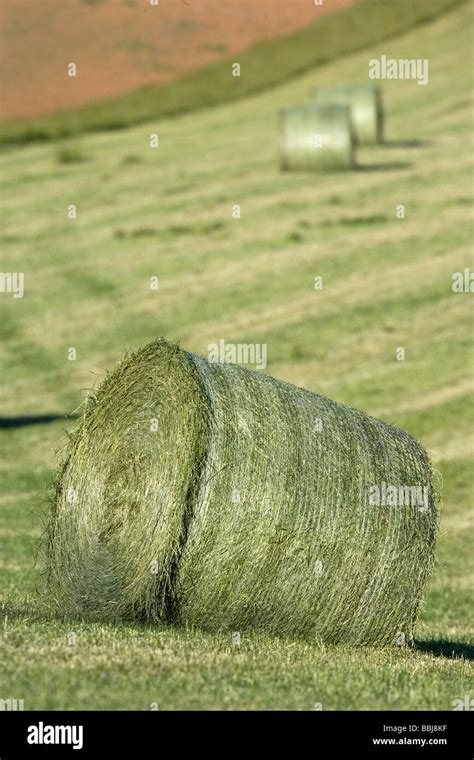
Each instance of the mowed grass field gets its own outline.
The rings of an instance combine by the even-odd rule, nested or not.
[[[240,646],[233,645],[231,636],[144,626],[88,624],[52,618],[41,595],[43,579],[36,556],[47,492],[72,420],[0,428],[1,654],[0,698],[24,699],[26,709],[322,709],[451,709],[453,700],[474,694],[472,680],[472,553],[473,295],[452,292],[452,273],[474,267],[471,243],[472,144],[471,91],[467,67],[472,49],[472,16],[465,4],[453,12],[406,35],[327,66],[256,97],[222,107],[126,130],[85,136],[65,145],[47,144],[4,150],[0,155],[2,198],[2,271],[25,272],[25,298],[0,294],[1,322],[2,416],[13,417],[71,413],[124,352],[161,334],[202,355],[214,341],[267,343],[267,372],[373,414],[408,430],[426,445],[439,472],[443,498],[437,563],[418,626],[416,647],[383,650],[339,648],[243,633]],[[353,172],[327,175],[281,173],[278,168],[276,110],[304,100],[317,84],[366,79],[369,59],[383,54],[396,58],[429,58],[429,83],[425,88],[414,81],[384,81],[387,145],[358,151],[359,168]],[[150,133],[159,134],[159,148],[149,148]],[[68,219],[68,205],[77,205],[77,220]],[[159,290],[150,290],[150,277],[159,277]],[[313,288],[316,276],[323,276],[323,290]],[[231,216],[235,203],[241,206],[241,219]],[[396,218],[398,205],[405,206],[405,219]],[[395,359],[399,347],[405,349],[405,361]],[[76,361],[68,360],[70,347],[76,348]]]

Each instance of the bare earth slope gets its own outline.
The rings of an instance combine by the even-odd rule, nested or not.
[[[0,119],[27,118],[123,93],[147,83],[169,80],[221,57],[236,54],[258,41],[292,33],[321,15],[352,4],[355,0],[325,0],[324,5],[316,5],[310,0],[169,0],[159,0],[158,6],[151,6],[148,0],[43,0],[40,4],[27,0],[0,0]],[[77,65],[77,78],[67,77],[67,66],[71,61]]]

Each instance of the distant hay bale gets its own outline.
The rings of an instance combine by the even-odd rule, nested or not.
[[[354,137],[350,117],[350,108],[343,106],[326,105],[322,106],[309,104],[285,109],[279,112],[280,128],[280,152],[281,168],[285,170],[321,171],[352,169],[354,162]]]
[[[325,105],[329,104],[347,106],[351,109],[351,115],[357,144],[373,144],[383,142],[384,126],[384,117],[382,95],[379,87],[372,84],[355,84],[349,85],[319,88],[313,92],[315,103],[319,105]]]
[[[425,583],[432,564],[437,521],[430,465],[423,449],[409,434],[360,412],[268,376],[233,365],[215,364],[160,339],[128,356],[105,380],[87,405],[58,474],[46,535],[50,598],[63,613],[104,620],[130,619],[194,625],[212,631],[253,629],[335,643],[374,644],[409,641]],[[422,498],[383,505],[389,487],[426,495]],[[372,488],[379,488],[379,500],[374,502]]]

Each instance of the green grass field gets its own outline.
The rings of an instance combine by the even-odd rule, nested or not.
[[[3,218],[1,271],[25,273],[25,298],[0,293],[2,416],[15,417],[71,413],[124,352],[161,334],[202,355],[213,341],[268,343],[268,373],[319,392],[405,428],[427,447],[444,483],[437,565],[418,626],[416,647],[385,650],[335,648],[248,634],[234,647],[230,636],[134,625],[101,625],[54,619],[41,596],[43,580],[36,556],[48,489],[72,420],[0,428],[1,508],[1,649],[0,698],[24,699],[26,709],[216,709],[451,709],[453,700],[473,692],[470,588],[474,577],[468,530],[472,530],[473,378],[472,293],[452,293],[452,273],[474,267],[470,208],[472,188],[471,91],[466,65],[472,51],[470,6],[464,4],[433,23],[315,70],[274,89],[218,108],[117,131],[81,136],[66,144],[50,143],[5,149],[0,155]],[[366,79],[368,59],[383,54],[397,58],[429,58],[429,84],[425,88],[412,81],[384,82],[388,145],[359,152],[359,168],[351,173],[321,175],[280,173],[277,166],[276,109],[301,102],[317,84]],[[159,134],[159,149],[149,148],[150,133]],[[77,205],[77,220],[68,220],[68,205]],[[323,276],[324,290],[314,290],[314,277]],[[159,276],[159,291],[149,289],[152,276]],[[231,216],[234,204],[241,205],[241,219]],[[397,205],[405,205],[405,219],[397,219]],[[395,360],[398,347],[405,348],[405,361]],[[70,347],[77,349],[76,361],[67,359]]]

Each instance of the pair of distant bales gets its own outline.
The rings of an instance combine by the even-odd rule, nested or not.
[[[371,84],[357,84],[322,88],[315,91],[311,103],[285,109],[280,112],[280,146],[281,168],[287,170],[323,170],[351,169],[354,165],[354,150],[356,145],[381,143],[383,139],[383,108],[380,88]]]

